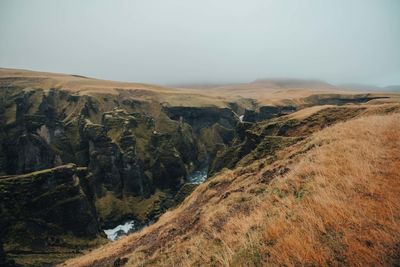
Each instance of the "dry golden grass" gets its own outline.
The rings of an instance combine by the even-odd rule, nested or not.
[[[53,88],[65,90],[76,94],[87,95],[112,94],[143,101],[162,103],[177,106],[210,106],[225,107],[232,102],[242,103],[247,108],[251,107],[251,103],[250,99],[256,101],[262,105],[293,105],[295,106],[305,104],[305,98],[313,95],[322,94],[332,94],[351,95],[360,94],[360,92],[345,90],[328,84],[320,83],[298,83],[300,84],[293,83],[288,86],[283,86],[270,81],[265,81],[243,84],[238,84],[213,87],[185,88],[175,88],[148,84],[128,82],[120,82],[90,78],[78,75],[70,75],[55,73],[41,72],[24,70],[0,68],[0,78],[15,85],[30,88],[38,88],[47,90]],[[400,102],[400,94],[374,94],[374,96],[387,96],[391,98],[381,100],[374,100],[379,103],[388,102]]]
[[[51,88],[64,88],[74,92],[99,92],[116,93],[115,89],[140,89],[152,91],[163,90],[174,90],[170,88],[139,83],[125,82],[120,82],[105,80],[90,78],[78,75],[72,75],[57,73],[42,72],[25,70],[15,69],[0,68],[0,78],[6,78],[10,79],[14,78],[14,82],[17,84],[21,84],[26,85],[32,88],[50,89]],[[17,79],[22,78],[24,79]]]
[[[120,95],[126,98],[132,98],[137,100],[169,104],[179,106],[226,106],[227,102],[225,98],[221,97],[210,96],[206,94],[202,94],[200,90],[184,89],[180,89],[163,86],[139,83],[113,81],[97,79],[76,75],[71,75],[55,73],[42,72],[14,69],[0,68],[0,78],[3,82],[22,87],[47,90],[52,89],[60,89],[80,95],[101,95],[105,94],[112,95]]]
[[[338,106],[330,105],[323,105],[317,106],[319,105],[315,106],[314,106],[302,109],[291,114],[287,115],[288,118],[300,120],[304,119],[326,108],[332,107],[336,107]]]
[[[142,231],[95,250],[79,258],[69,260],[60,266],[110,266],[117,257],[128,257],[128,266],[306,266],[377,266],[399,264],[400,222],[400,114],[393,115],[363,117],[333,126],[315,134],[306,140],[280,152],[278,158],[272,165],[266,166],[262,160],[255,162],[251,165],[233,170],[227,170],[200,186],[177,208],[164,214],[158,222]]]

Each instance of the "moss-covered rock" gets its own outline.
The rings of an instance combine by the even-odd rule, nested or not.
[[[2,198],[0,223],[6,252],[18,261],[28,265],[38,265],[55,262],[72,254],[73,249],[91,246],[98,242],[99,228],[112,227],[130,218],[146,223],[157,218],[167,209],[179,203],[196,185],[188,183],[191,174],[202,169],[208,170],[210,175],[224,168],[247,164],[255,159],[273,157],[276,152],[294,143],[315,131],[339,121],[351,118],[364,112],[365,107],[361,106],[351,108],[325,108],[305,118],[283,116],[296,110],[291,106],[269,106],[259,107],[254,99],[240,99],[235,102],[226,102],[227,107],[205,106],[175,106],[168,102],[161,103],[153,91],[115,89],[112,94],[104,92],[72,92],[61,88],[51,89],[29,88],[31,81],[27,78],[9,78],[0,78],[0,175],[7,175],[0,178],[0,194]],[[372,99],[370,95],[348,96],[326,95],[309,97],[304,100],[304,106],[320,103],[332,103],[341,105],[347,103],[363,103]],[[237,114],[245,114],[242,121]],[[4,261],[0,249],[0,262]]]
[[[243,117],[243,121],[250,122],[256,122],[265,120],[285,115],[293,112],[296,111],[296,107],[292,106],[261,106],[257,111],[255,110],[245,110],[244,113]]]
[[[71,253],[71,251],[79,251],[80,247],[74,245],[81,242],[81,249],[101,242],[100,229],[94,204],[93,184],[88,175],[86,168],[78,168],[72,164],[62,166],[21,175],[4,176],[0,177],[0,196],[2,200],[0,208],[1,226],[1,233],[6,253],[18,256],[12,256],[17,262],[23,254],[49,254],[53,253],[60,254]]]

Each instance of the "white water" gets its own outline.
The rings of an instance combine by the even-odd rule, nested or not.
[[[244,115],[240,115],[242,116],[239,116],[240,122],[243,122]]]
[[[208,169],[207,168],[203,168],[203,169],[193,172],[192,174],[188,176],[187,181],[188,179],[188,183],[195,184],[200,184],[204,182],[206,180],[207,176]]]
[[[115,227],[116,228],[108,229],[104,230],[105,233],[108,239],[113,241],[118,239],[120,236],[125,235],[136,230],[137,226],[135,226],[135,221],[133,220],[129,220],[131,221],[127,221],[123,224],[121,224]],[[187,177],[188,183],[195,184],[200,184],[204,182],[207,178],[207,176],[208,168],[204,168],[202,169],[194,172],[190,175]]]
[[[117,239],[122,235],[125,235],[135,228],[135,221],[131,220],[132,221],[127,221],[123,224],[119,225],[112,229],[110,229],[104,230],[105,234],[106,234],[108,239],[113,241]]]

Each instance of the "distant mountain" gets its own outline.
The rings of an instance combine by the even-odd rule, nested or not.
[[[188,88],[202,89],[217,88],[226,88],[249,87],[249,86],[254,88],[254,86],[265,88],[274,89],[282,89],[305,88],[335,88],[335,86],[326,82],[319,80],[306,79],[276,78],[266,79],[257,79],[251,82],[237,83],[201,83],[185,84],[181,84],[175,85],[175,87]]]
[[[338,86],[340,87],[352,90],[361,91],[378,91],[382,90],[382,88],[374,85],[365,84],[353,83],[349,83],[345,84],[342,84]]]
[[[392,86],[387,86],[383,88],[384,91],[391,92],[400,92],[400,85],[390,85]]]
[[[270,85],[271,87],[280,88],[310,88],[325,87],[323,88],[330,87],[335,87],[335,86],[328,83],[320,80],[304,79],[258,79],[252,82],[254,84],[259,84]]]
[[[359,84],[353,83],[351,84],[342,84],[338,87],[340,87],[351,90],[360,91],[374,91],[393,92],[399,92],[400,90],[400,85],[394,85],[383,87],[376,86],[372,85],[364,84]]]
[[[174,245],[185,241],[186,232],[195,237],[204,233],[227,233],[221,238],[247,239],[248,233],[233,233],[237,220],[230,226],[225,226],[225,218],[243,212],[240,218],[259,216],[252,208],[275,213],[276,200],[286,209],[286,199],[290,198],[297,207],[304,194],[314,194],[315,184],[303,184],[314,179],[319,170],[292,175],[293,183],[286,184],[284,176],[278,179],[284,183],[279,191],[273,183],[267,187],[275,175],[282,175],[292,169],[295,162],[324,141],[308,139],[314,133],[334,123],[370,114],[400,113],[399,94],[377,94],[346,91],[321,81],[284,79],[259,80],[252,83],[203,88],[176,88],[137,83],[101,80],[75,75],[0,68],[0,266],[5,266],[5,257],[15,261],[18,266],[46,266],[74,256],[79,252],[107,242],[103,231],[111,230],[118,235],[126,233],[126,224],[138,227],[155,221],[170,208],[173,221],[160,218],[159,224],[140,233],[145,238],[134,240],[126,247],[134,253],[143,245],[145,250],[161,254],[166,243]],[[372,128],[373,135],[361,134],[370,126],[366,123],[346,140],[333,162],[340,159],[345,146],[370,149],[368,139],[362,142],[357,137],[382,138],[377,144],[392,145],[383,134]],[[98,264],[90,262],[87,266],[121,266],[122,258],[115,259],[115,255],[127,257],[112,245],[99,256]],[[288,219],[284,209],[276,220],[270,221],[267,212],[254,227],[245,226],[238,229],[254,231],[261,225],[275,226]],[[186,248],[199,246],[207,248],[224,244],[204,237],[208,240]],[[208,176],[211,183],[199,186],[200,190],[186,202],[180,203]],[[210,262],[203,265],[219,265],[213,251],[204,249]],[[252,243],[281,249],[266,236],[267,240],[261,239]],[[326,234],[311,228],[313,233],[321,233],[311,248],[321,247],[318,240],[326,241]],[[253,205],[265,202],[261,195],[272,197],[273,202],[260,209]],[[239,259],[249,259],[240,247],[233,248]],[[362,157],[357,157],[360,162],[355,168],[358,180],[360,167],[365,165]],[[361,191],[360,206],[365,200],[376,201]],[[342,176],[334,163],[334,182]],[[327,131],[329,142],[342,139]],[[395,175],[398,163],[389,161],[394,169],[389,173]],[[389,170],[385,164],[379,163],[376,170]],[[338,237],[347,228],[341,228],[331,236]],[[287,158],[276,158],[286,148]],[[310,224],[305,222],[297,229],[306,229]],[[322,157],[329,168],[332,160]],[[372,121],[371,126],[379,129],[381,125]],[[232,262],[232,266],[247,265],[241,262]],[[361,145],[353,146],[353,139],[359,140]],[[308,160],[298,166],[308,166],[312,161]],[[317,200],[323,199],[325,192],[324,188]],[[375,211],[369,215],[372,219],[377,218]],[[265,229],[253,237],[262,237]],[[173,254],[180,258],[187,252]],[[173,264],[156,264],[150,266],[168,266]],[[351,131],[347,129],[342,130],[342,136]],[[386,206],[375,202],[374,207]],[[219,172],[227,176],[218,178]],[[381,190],[384,197],[388,190]],[[73,263],[67,266],[83,266]]]

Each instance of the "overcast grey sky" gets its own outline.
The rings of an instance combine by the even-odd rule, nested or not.
[[[225,82],[247,82],[258,78],[283,77],[320,79],[335,83],[354,82],[382,85],[400,84],[400,0],[202,0],[171,0],[93,1],[71,0],[67,1],[47,0],[28,1],[16,0],[0,0],[0,66],[17,68],[79,74],[107,79],[166,84],[172,83]]]

